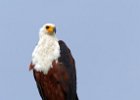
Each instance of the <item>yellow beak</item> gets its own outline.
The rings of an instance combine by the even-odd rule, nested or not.
[[[54,27],[50,26],[47,30],[49,34],[55,33],[54,32]]]

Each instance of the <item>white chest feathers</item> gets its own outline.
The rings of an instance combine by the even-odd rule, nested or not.
[[[33,68],[37,71],[44,72],[42,73],[47,74],[49,70],[52,66],[52,63],[54,60],[57,61],[60,55],[60,48],[57,38],[53,36],[51,36],[45,35],[47,36],[40,37],[40,39],[32,54],[32,63],[36,66]]]

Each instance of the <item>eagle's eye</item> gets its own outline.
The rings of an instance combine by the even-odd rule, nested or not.
[[[46,26],[46,29],[49,29],[49,26]]]

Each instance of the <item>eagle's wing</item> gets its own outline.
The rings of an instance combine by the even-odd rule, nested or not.
[[[42,99],[43,100],[48,100],[46,95],[44,91],[43,92],[43,87],[41,82],[41,78],[42,76],[43,78],[42,73],[38,72],[34,70],[33,71],[34,79],[35,79],[38,90],[40,95]]]
[[[61,55],[59,59],[59,62],[62,63],[65,68],[65,69],[67,72],[69,78],[70,79],[65,82],[65,83],[68,89],[68,91],[66,91],[67,97],[68,99],[66,100],[78,100],[78,98],[76,92],[76,73],[75,62],[73,58],[70,50],[65,43],[61,40],[59,42],[60,48],[60,52],[61,50],[60,55]],[[65,88],[63,86],[62,84],[62,88]]]
[[[43,89],[41,85],[41,84],[40,80],[41,82],[42,73],[36,71],[35,72],[34,67],[36,65],[32,64],[32,61],[29,66],[29,70],[33,70],[33,75],[36,82],[37,87],[40,95],[42,99],[43,100],[48,100],[43,91]]]

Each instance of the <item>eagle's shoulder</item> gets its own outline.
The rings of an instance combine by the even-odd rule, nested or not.
[[[63,40],[59,40],[58,42],[60,46],[60,50],[61,52],[60,53],[64,52],[65,53],[70,53],[70,50],[66,44]]]
[[[74,64],[73,61],[74,59],[73,58],[70,50],[64,41],[60,40],[57,42],[59,42],[60,48],[60,58],[58,59],[59,61],[64,63],[67,64]]]

